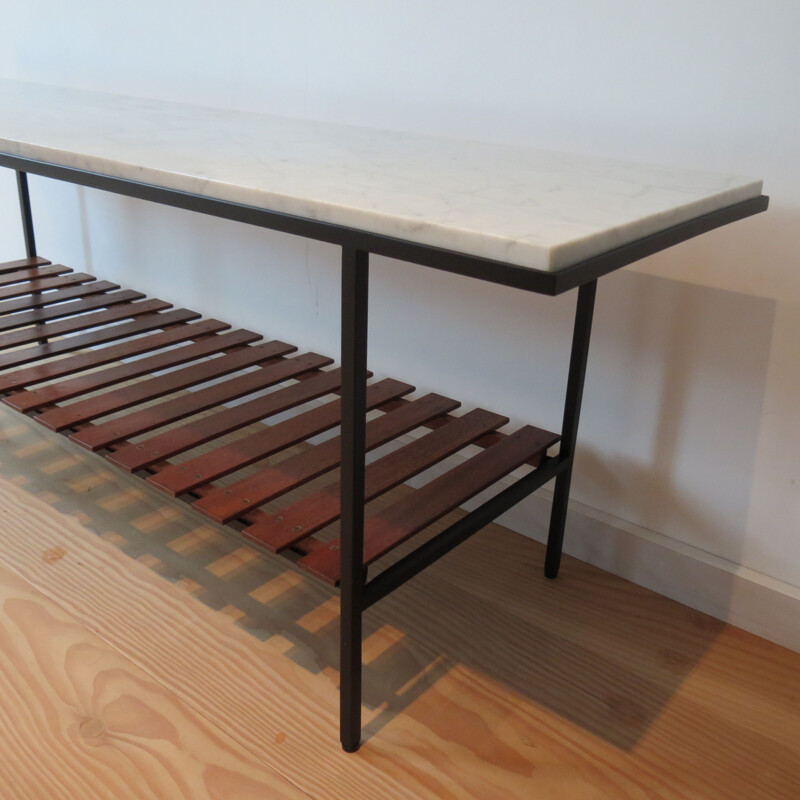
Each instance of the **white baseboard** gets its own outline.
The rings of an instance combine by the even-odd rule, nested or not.
[[[581,560],[790,649],[800,652],[800,589],[794,586],[582,504],[572,500],[569,511],[563,551]],[[545,540],[552,494],[543,488],[499,518],[498,522],[511,530],[541,541]]]

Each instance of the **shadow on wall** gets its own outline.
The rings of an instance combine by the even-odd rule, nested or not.
[[[601,288],[595,336],[588,373],[574,496],[588,505],[738,563],[743,550],[775,316],[776,301],[629,272],[622,272],[609,278]]]
[[[767,212],[709,232],[676,247],[650,257],[631,267],[631,271],[761,298],[769,298],[782,303],[800,304],[800,209],[788,202],[784,186],[783,198],[778,187]],[[773,181],[768,180],[766,186],[771,187]]]

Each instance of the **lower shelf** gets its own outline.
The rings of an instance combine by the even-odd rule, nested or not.
[[[186,310],[38,258],[0,264],[0,389],[4,403],[90,450],[105,451],[110,462],[145,479],[153,487],[184,500],[216,522],[234,525],[248,539],[276,553],[291,554],[300,566],[331,584],[339,580],[339,542],[325,530],[339,518],[339,486],[335,481],[275,510],[273,501],[339,467],[341,442],[337,436],[313,445],[309,440],[336,429],[340,421],[340,373],[330,358],[313,353],[296,354],[296,347],[279,341],[262,342],[259,335]],[[373,412],[365,430],[368,451],[387,445],[388,452],[367,465],[365,495],[371,500],[474,444],[482,449],[437,476],[407,498],[366,519],[364,543],[365,567],[524,464],[535,469],[559,436],[528,425],[508,434],[498,431],[509,419],[479,408],[455,417],[459,402],[435,393],[411,399],[415,386],[387,378],[367,385],[367,407]],[[281,414],[280,419],[257,433],[214,447],[216,439]],[[428,432],[404,444],[398,439],[423,427]]]

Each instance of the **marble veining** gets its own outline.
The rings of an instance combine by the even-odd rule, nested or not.
[[[0,81],[0,151],[8,153],[374,232],[540,270],[558,270],[605,251],[720,208],[761,194],[762,182],[756,179],[545,151],[224,110],[11,81]]]

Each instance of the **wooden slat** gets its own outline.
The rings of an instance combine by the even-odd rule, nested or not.
[[[266,365],[255,371],[194,392],[187,396],[180,396],[157,405],[141,409],[122,418],[84,429],[70,436],[73,441],[90,450],[98,450],[120,441],[133,438],[158,428],[295,377],[299,374],[331,364],[332,359],[312,353]]]
[[[41,266],[45,266],[51,264],[49,260],[36,256],[35,257],[25,258],[7,262],[0,263],[0,274],[11,272],[21,269]]]
[[[274,341],[268,343],[245,348],[217,358],[203,361],[173,372],[146,380],[62,407],[54,408],[35,417],[36,421],[52,430],[59,431],[172,393],[231,373],[290,352],[296,348],[281,342]]]
[[[45,291],[72,286],[79,284],[95,281],[95,277],[85,273],[74,273],[66,275],[36,279],[0,289],[0,300],[5,300]]]
[[[129,337],[158,328],[166,327],[165,332],[133,339],[114,346],[91,350],[68,357],[12,371],[0,376],[0,392],[33,385],[69,375],[163,347],[184,341],[198,334],[195,326],[177,324],[199,318],[199,313],[180,308],[157,317],[146,318],[118,326],[116,330],[107,328],[67,340],[59,340],[56,344],[68,343],[72,350],[84,347],[95,347],[99,344]],[[213,331],[227,330],[230,325],[209,319],[204,325],[211,324]],[[41,358],[51,357],[55,348],[44,345],[37,349],[42,351]],[[76,345],[78,338],[84,339]],[[37,360],[35,356],[27,361]]]
[[[27,329],[0,336],[0,349],[41,339],[47,331],[47,336],[60,336],[87,328],[92,328],[126,319],[135,318],[133,322],[120,325],[113,325],[86,333],[7,353],[0,354],[0,370],[14,367],[124,337],[167,325],[168,314],[157,314],[160,310],[172,308],[170,304],[157,299],[153,299],[134,303],[129,301],[143,297],[140,293],[127,290],[106,296],[105,304],[110,309],[91,314],[87,314],[59,323],[34,326],[32,337]],[[189,320],[200,316],[192,312],[181,312],[177,314],[190,313]],[[12,344],[5,344],[14,339],[18,340]]]
[[[335,437],[302,453],[284,460],[273,467],[268,467],[230,486],[217,489],[193,503],[194,508],[217,521],[226,522],[276,497],[321,475],[337,466],[341,458],[341,437]],[[450,411],[459,406],[458,402],[436,394],[429,394],[393,412],[388,413],[367,423],[366,430],[366,449],[371,450],[421,425],[428,419]]]
[[[208,320],[186,327],[196,332],[187,338],[204,337],[199,341],[150,356],[62,381],[37,389],[18,392],[2,401],[16,410],[25,412],[60,402],[150,373],[187,363],[194,360],[258,340],[261,336],[248,331],[241,331],[214,336],[215,331],[226,326],[215,320]],[[175,338],[174,330],[170,335]]]
[[[67,274],[74,271],[70,268],[60,264],[41,267],[27,268],[0,274],[0,286],[7,286],[16,283],[49,277]]]
[[[4,302],[0,304],[0,331],[10,330],[31,324],[37,324],[82,312],[78,303],[68,303],[65,301],[89,298],[95,301],[92,309],[102,305],[102,299],[98,300],[95,296],[118,289],[118,284],[106,281],[96,281],[88,283]],[[144,297],[144,294],[137,293],[138,297]],[[46,306],[51,306],[45,310],[39,310]]]
[[[171,495],[179,495],[258,461],[285,448],[339,425],[341,409],[341,400],[336,400],[275,425],[268,429],[182,463],[167,467],[148,479],[151,484]],[[390,379],[386,379],[367,388],[367,408],[375,408],[393,397],[410,393],[415,387]]]
[[[416,533],[431,525],[443,516],[520,466],[528,459],[548,446],[549,438],[543,437],[543,431],[530,426],[525,426],[501,441],[415,491],[411,497],[395,503],[366,521],[364,531],[364,566],[370,564]],[[323,548],[317,549],[298,561],[299,565],[329,583],[338,583],[340,576],[340,540],[336,539]]]
[[[201,445],[251,424],[335,391],[341,386],[340,370],[333,370],[240,405],[220,411],[209,418],[204,418],[149,438],[141,442],[122,447],[106,457],[112,462],[127,471],[136,471]]]
[[[365,471],[365,500],[371,500],[460,450],[488,431],[495,430],[508,422],[508,418],[480,409],[476,409],[370,464]],[[338,519],[340,511],[340,484],[337,482],[270,515],[264,521],[243,530],[245,536],[275,552],[280,552]]]

